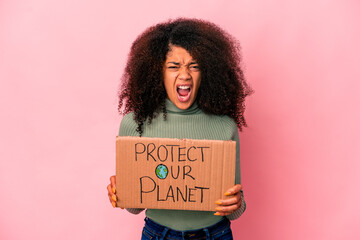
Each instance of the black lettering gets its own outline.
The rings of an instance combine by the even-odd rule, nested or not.
[[[135,161],[137,161],[137,155],[140,154],[144,153],[145,151],[145,145],[142,143],[136,143],[135,146]],[[137,147],[138,145],[143,146],[143,151],[137,151]]]
[[[179,151],[178,160],[179,162],[186,161],[186,159],[183,159],[180,157],[185,156],[185,153],[181,153],[181,150],[185,149],[185,147],[181,148],[182,147],[179,147]]]
[[[157,201],[165,201],[165,199],[160,199],[159,192],[159,186],[157,186]]]
[[[140,177],[140,199],[142,204],[143,194],[144,193],[149,193],[154,191],[156,186],[156,184],[154,180],[150,177],[146,176],[142,176],[144,177]],[[143,188],[143,178],[147,178],[151,180],[154,185],[153,189],[152,190],[144,191]]]
[[[166,198],[166,202],[168,198],[170,197],[174,200],[172,201],[175,202],[174,194],[172,186],[170,185]],[[171,193],[171,194],[168,193],[172,192]]]
[[[174,158],[173,157],[173,147],[178,147],[181,145],[167,145],[165,146],[170,146],[171,148],[171,160],[173,163]]]
[[[177,186],[177,201],[179,201],[179,195],[181,195],[182,200],[185,202],[187,202],[187,185],[185,185],[185,198],[184,196],[179,188]]]
[[[171,166],[171,175],[173,179],[177,179],[179,176],[180,168],[178,164],[177,167],[177,174],[175,178],[173,171],[173,166]]]
[[[201,204],[203,201],[203,191],[204,189],[208,189],[210,188],[200,187],[195,186],[196,189],[200,189],[201,191]]]
[[[195,188],[189,188],[189,192],[188,199],[189,202],[195,202],[195,200],[191,200],[191,196],[193,196],[195,195],[190,192],[193,190],[197,191],[196,190]]]
[[[204,162],[204,156],[203,149],[206,148],[211,148],[209,147],[197,147],[201,149],[202,162]]]
[[[154,143],[149,143],[147,146],[147,160],[149,160],[149,156],[151,156],[156,163],[156,159],[150,154],[155,150],[156,147]],[[151,145],[153,147],[151,151],[149,151],[150,147]]]
[[[191,155],[189,153],[191,149],[196,149],[196,147],[195,146],[191,146],[187,151],[187,159],[190,161],[195,161],[198,159],[194,158],[196,159],[191,159],[189,155]]]
[[[183,166],[183,179],[185,179],[185,176],[191,177],[194,181],[196,179],[188,173],[190,173],[192,169],[191,166],[187,165]],[[186,167],[188,169],[186,172]]]
[[[160,145],[157,150],[157,155],[159,160],[162,162],[166,161],[168,156],[168,151],[166,147],[164,145]],[[165,150],[165,158],[163,159],[161,159],[160,154],[160,150],[162,146]]]

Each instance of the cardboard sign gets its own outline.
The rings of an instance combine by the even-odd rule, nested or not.
[[[235,168],[236,142],[232,141],[204,140],[156,138],[134,137],[117,137],[116,142],[116,182],[117,206],[125,208],[175,209],[209,211],[214,211],[216,206],[215,201],[219,199],[225,199],[224,193],[235,184]]]

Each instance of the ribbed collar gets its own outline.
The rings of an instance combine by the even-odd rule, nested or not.
[[[195,114],[201,112],[201,111],[198,107],[197,103],[195,102],[187,109],[184,110],[180,109],[167,98],[165,103],[166,105],[166,109],[168,113],[178,114],[183,115],[188,115]]]

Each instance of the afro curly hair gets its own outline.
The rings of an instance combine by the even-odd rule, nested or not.
[[[226,115],[234,119],[239,129],[247,125],[244,117],[245,99],[252,91],[245,80],[241,65],[240,45],[237,40],[213,23],[204,20],[179,18],[154,25],[147,29],[133,42],[122,79],[122,85],[118,93],[119,99],[118,109],[121,114],[134,113],[134,119],[138,125],[137,131],[142,135],[142,127],[145,122],[150,123],[160,112],[164,112],[164,120],[166,120],[166,113],[165,100],[167,96],[163,82],[163,66],[171,44],[186,49],[197,62],[201,72],[201,82],[196,100],[199,108],[207,114]]]

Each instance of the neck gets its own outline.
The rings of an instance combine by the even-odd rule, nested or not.
[[[166,99],[166,109],[168,113],[171,113],[183,115],[188,115],[196,113],[200,111],[196,102],[194,102],[189,108],[182,110],[184,109],[180,109],[173,103],[167,98]]]

